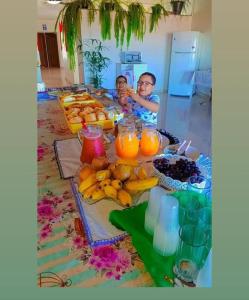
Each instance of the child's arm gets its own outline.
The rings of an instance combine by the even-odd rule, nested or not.
[[[144,107],[148,109],[153,112],[158,112],[159,108],[159,104],[151,101],[146,100],[141,97],[132,90],[130,92],[130,97],[139,104]]]

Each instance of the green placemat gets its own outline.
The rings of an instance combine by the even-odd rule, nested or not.
[[[151,275],[155,282],[156,286],[166,287],[172,286],[169,282],[164,279],[165,274],[171,278],[175,278],[172,270],[175,260],[174,256],[164,257],[154,251],[153,246],[153,237],[147,233],[144,229],[144,223],[145,211],[147,207],[147,201],[137,206],[127,209],[120,211],[112,211],[110,214],[109,219],[112,224],[118,228],[127,232],[132,236],[132,241],[145,265],[148,271]]]
[[[173,272],[173,268],[175,260],[175,255],[166,257],[159,254],[153,249],[153,237],[146,232],[144,228],[145,211],[147,207],[147,201],[137,206],[118,211],[115,210],[110,213],[109,219],[112,224],[118,228],[127,232],[131,235],[133,244],[137,250],[147,269],[154,281],[156,286],[165,287],[172,286],[172,284],[164,279],[166,275],[171,278],[176,278]],[[205,196],[194,192],[186,191],[179,191],[171,194],[178,199],[179,203],[183,203],[188,200],[189,195],[195,195],[199,200],[202,206],[205,206]]]

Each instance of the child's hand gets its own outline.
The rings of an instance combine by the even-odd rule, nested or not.
[[[127,88],[126,92],[127,94],[127,96],[129,96],[133,98],[134,95],[136,95],[135,90],[131,88]]]
[[[126,95],[121,95],[123,96],[120,96],[118,101],[121,106],[127,105],[128,103],[128,99]]]

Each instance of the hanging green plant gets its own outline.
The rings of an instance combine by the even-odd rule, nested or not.
[[[111,11],[113,10],[114,6],[114,2],[111,0],[102,0],[99,7],[99,19],[101,27],[101,35],[103,40],[111,39]]]
[[[145,10],[142,4],[138,2],[133,2],[135,3],[131,3],[128,5],[127,20],[127,33],[126,37],[127,43],[127,48],[129,47],[131,36],[131,34],[135,34],[134,35],[138,40],[143,41],[143,39],[146,29],[146,23]]]
[[[158,23],[161,17],[164,16],[164,18],[169,15],[167,11],[160,3],[156,4],[151,7],[152,11],[151,15],[150,16],[150,33],[158,27]]]
[[[55,31],[60,20],[62,21],[63,33],[63,39],[64,40],[69,62],[69,66],[71,70],[74,70],[76,65],[75,58],[75,54],[77,45],[77,41],[81,36],[81,17],[82,19],[81,9],[86,7],[90,8],[88,11],[88,21],[90,25],[94,21],[95,11],[94,6],[91,0],[77,0],[69,3],[65,3],[65,5],[59,13],[56,22],[55,27]]]
[[[119,45],[122,47],[124,43],[125,31],[125,25],[124,23],[127,17],[127,13],[122,7],[118,1],[115,1],[114,8],[115,12],[114,27],[114,33],[116,41],[116,47],[119,47]]]
[[[187,8],[190,4],[190,0],[171,0],[170,2],[172,9],[173,14],[176,15],[181,15],[182,11],[186,11]]]

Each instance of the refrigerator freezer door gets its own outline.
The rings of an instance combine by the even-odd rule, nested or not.
[[[196,66],[196,53],[190,53],[192,52],[188,53],[172,53],[171,60],[170,72],[169,81],[169,86],[168,90],[169,94],[173,95],[186,96],[190,96],[193,94],[194,90],[193,91],[194,83],[194,73]]]
[[[116,76],[123,75],[127,78],[127,82],[128,84],[131,88],[136,89],[137,87],[137,82],[141,74],[147,71],[147,64],[123,64],[117,63],[117,72]]]
[[[175,32],[173,35],[172,48],[172,52],[194,52],[197,50],[197,46],[199,33],[197,32],[191,31],[187,31],[189,32]]]

